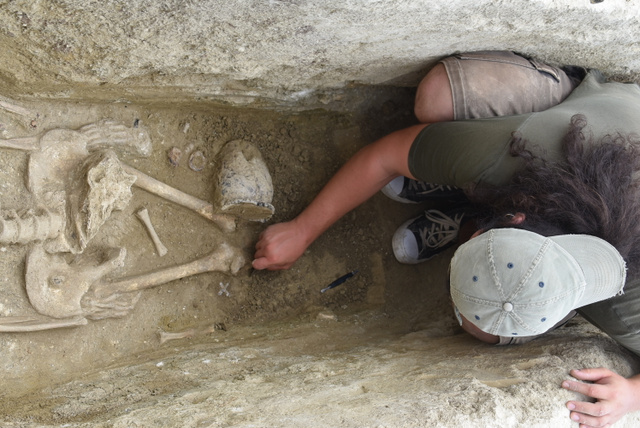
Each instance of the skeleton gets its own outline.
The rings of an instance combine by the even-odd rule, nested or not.
[[[130,166],[120,162],[118,156],[150,156],[151,143],[147,132],[141,128],[129,128],[108,119],[79,128],[77,131],[66,129],[54,129],[39,136],[0,140],[0,147],[29,151],[28,174],[28,188],[44,206],[54,206],[58,208],[57,214],[67,217],[66,212],[72,218],[62,234],[50,246],[49,251],[56,252],[70,251],[77,254],[83,251],[99,227],[114,210],[122,209],[130,200],[130,186],[134,185],[163,198],[193,210],[216,224],[227,233],[236,229],[235,218],[229,215],[217,214],[212,204],[194,197],[152,178]],[[104,177],[110,181],[109,186],[101,182]],[[37,237],[35,241],[49,238]],[[110,200],[104,200],[105,194]]]
[[[106,120],[76,130],[56,129],[35,137],[0,140],[0,147],[29,151],[28,174],[28,187],[42,206],[19,215],[13,211],[0,212],[0,243],[33,244],[27,258],[25,280],[28,298],[39,316],[29,317],[0,317],[0,332],[33,331],[83,325],[92,320],[125,316],[135,307],[142,290],[199,273],[216,271],[235,275],[244,264],[244,259],[239,250],[223,244],[209,256],[187,263],[136,276],[111,280],[106,277],[124,264],[126,253],[124,248],[103,252],[97,261],[95,252],[86,251],[90,241],[115,210],[121,210],[129,204],[133,185],[192,210],[217,224],[224,232],[234,231],[236,217],[252,221],[263,221],[273,214],[271,178],[257,149],[245,142],[235,141],[227,144],[220,153],[222,167],[218,175],[218,194],[213,203],[198,199],[153,178],[120,161],[118,155],[149,156],[151,145],[147,132],[136,127],[130,128],[112,121]],[[166,252],[146,214],[139,214],[147,227],[159,254]]]
[[[139,298],[142,290],[160,285],[182,278],[206,272],[218,272],[234,275],[246,264],[244,258],[239,250],[224,243],[209,255],[193,261],[143,274],[116,279],[108,279],[107,275],[123,265],[126,254],[124,248],[110,250],[106,255],[106,260],[95,266],[96,258],[83,254],[71,262],[67,262],[62,254],[50,254],[45,251],[42,245],[36,244],[27,257],[25,278],[27,293],[30,303],[43,317],[8,317],[0,318],[0,332],[34,331],[87,324],[87,319],[96,320],[125,316],[133,309]]]
[[[21,232],[10,239],[22,244],[32,241],[46,241],[47,251],[81,253],[91,239],[113,210],[122,209],[129,201],[131,194],[129,189],[135,178],[125,173],[116,161],[117,155],[148,156],[151,151],[151,143],[148,134],[143,129],[129,128],[108,119],[84,126],[75,131],[66,129],[54,129],[39,136],[0,140],[0,147],[29,151],[27,186],[39,204],[35,209],[41,212],[35,216],[2,216],[9,222],[8,226],[18,231],[33,229],[32,233]],[[103,177],[120,186],[115,188],[108,187]]]
[[[61,251],[82,252],[99,228],[114,210],[122,209],[130,200],[130,186],[134,185],[151,193],[190,209],[218,225],[225,233],[236,229],[236,217],[251,221],[264,221],[273,215],[274,209],[271,203],[273,192],[271,177],[257,148],[242,140],[231,141],[224,146],[219,154],[220,167],[217,178],[217,192],[212,203],[194,197],[155,179],[130,166],[120,162],[118,156],[148,156],[151,151],[151,144],[148,134],[141,128],[129,128],[108,119],[79,128],[77,131],[66,129],[54,129],[39,136],[0,140],[0,147],[30,151],[28,167],[28,188],[44,206],[53,206],[57,208],[56,214],[63,217],[68,210],[73,220],[51,245],[49,251],[56,252]],[[41,236],[34,236],[33,241],[50,239],[51,230],[43,231]],[[78,187],[78,183],[89,188],[89,193]],[[108,186],[101,180],[106,177],[110,182]],[[104,195],[111,199],[105,202]]]

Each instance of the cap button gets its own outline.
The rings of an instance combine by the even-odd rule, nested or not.
[[[513,309],[513,305],[510,303],[508,302],[503,304],[503,310],[507,312],[511,312]]]

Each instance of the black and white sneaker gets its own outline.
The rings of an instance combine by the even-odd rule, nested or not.
[[[396,258],[400,263],[415,264],[428,260],[456,243],[461,223],[465,215],[464,206],[445,212],[433,209],[425,211],[423,215],[410,219],[398,228],[394,234],[392,240],[393,251]]]
[[[382,193],[393,200],[405,203],[417,203],[432,199],[459,199],[464,197],[464,193],[460,188],[423,182],[407,178],[403,176],[398,176],[381,189]]]

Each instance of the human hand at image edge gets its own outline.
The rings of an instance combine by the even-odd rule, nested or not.
[[[588,368],[590,369],[571,370],[570,375],[581,381],[594,382],[588,383],[568,380],[562,381],[562,387],[568,390],[574,391],[596,400],[596,402],[570,401],[566,403],[567,408],[571,411],[570,416],[571,420],[580,423],[580,428],[610,426],[629,412],[640,410],[640,374],[627,379],[606,368]]]
[[[254,269],[261,270],[282,270],[289,269],[299,258],[304,252],[309,245],[302,230],[295,221],[274,224],[270,226],[262,232],[255,247],[256,251],[252,265]]]

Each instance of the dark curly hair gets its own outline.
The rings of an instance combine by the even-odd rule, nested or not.
[[[596,142],[588,131],[586,118],[582,115],[572,116],[569,130],[561,143],[565,161],[551,161],[534,154],[531,146],[518,135],[514,135],[511,142],[511,154],[522,159],[525,166],[507,185],[494,187],[480,185],[467,189],[467,194],[477,211],[476,222],[479,229],[486,229],[501,227],[519,227],[547,236],[562,234],[588,234],[602,238],[617,248],[625,260],[630,273],[640,274],[640,141],[637,135],[608,135]],[[508,221],[516,211],[524,213],[526,217],[523,223],[515,226]]]

